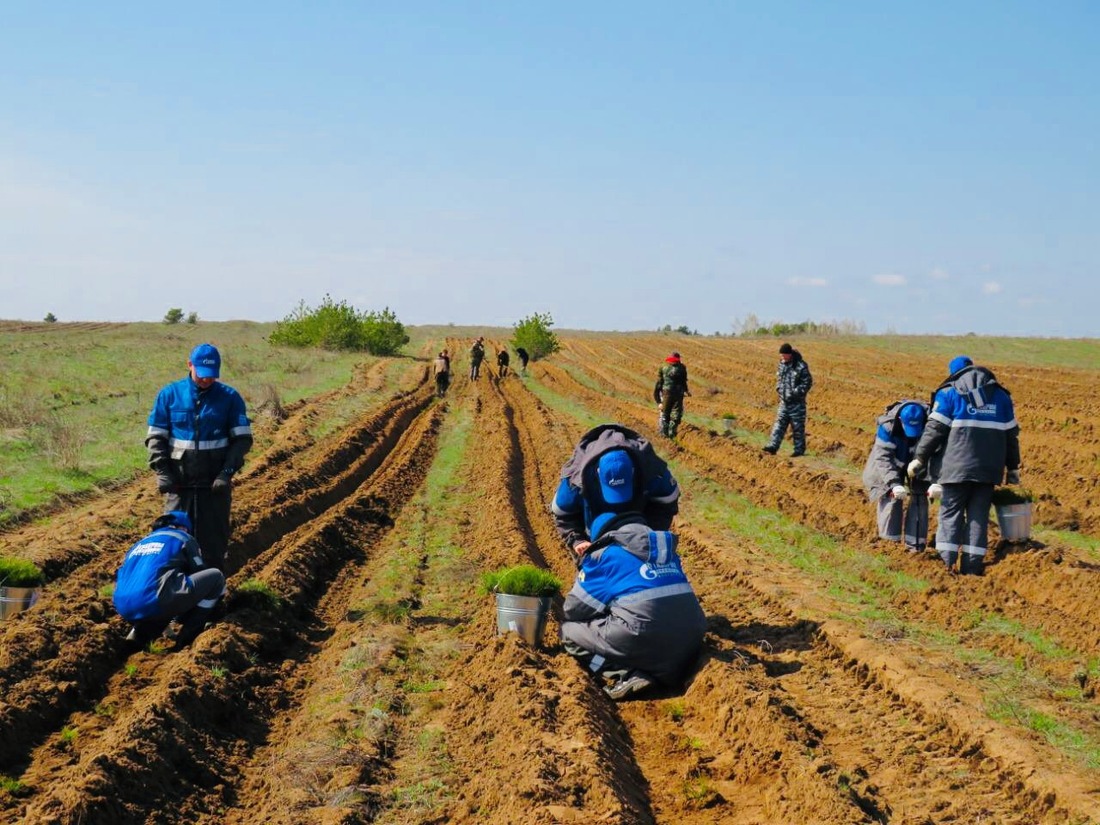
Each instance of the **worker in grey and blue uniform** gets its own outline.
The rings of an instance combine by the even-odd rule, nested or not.
[[[863,481],[871,501],[876,503],[879,537],[891,541],[902,541],[910,552],[924,551],[927,542],[930,484],[926,470],[922,469],[915,478],[907,480],[907,468],[925,427],[929,408],[926,403],[915,400],[901,400],[891,404],[877,420],[875,439],[863,471]]]
[[[961,355],[950,361],[948,377],[934,393],[931,414],[908,468],[911,478],[936,458],[939,462],[936,479],[943,489],[935,548],[952,573],[958,560],[960,574],[982,575],[988,546],[988,520],[994,486],[999,483],[1018,484],[1020,480],[1019,428],[1010,394],[998,381],[992,371],[974,364],[969,357]]]
[[[186,512],[172,511],[157,518],[153,524],[153,531],[130,547],[117,571],[113,602],[118,613],[134,625],[127,639],[145,644],[161,636],[174,618],[182,624],[175,640],[180,645],[189,644],[204,628],[207,620],[225,591],[225,577],[220,571],[205,564],[198,544],[192,534],[192,524]]]
[[[806,449],[806,437],[805,430],[807,413],[806,398],[813,385],[813,379],[808,366],[800,352],[785,342],[779,347],[780,359],[776,375],[776,391],[779,397],[776,418],[767,443],[762,450],[773,455],[777,453],[789,425],[791,431],[793,446],[792,457],[804,456]]]
[[[193,348],[188,361],[189,376],[170,384],[160,391],[149,416],[146,440],[150,466],[156,473],[158,491],[165,494],[165,511],[181,510],[188,513],[194,525],[194,532],[208,564],[223,571],[230,535],[231,479],[240,468],[254,440],[243,398],[231,387],[219,382],[221,357],[214,345],[204,343]]]
[[[656,453],[648,439],[621,424],[603,424],[592,429],[583,435],[561,471],[561,479],[551,504],[551,511],[562,540],[576,554],[582,553],[590,542],[590,527],[596,517],[607,512],[620,513],[639,512],[649,527],[656,530],[669,530],[679,507],[680,488],[665,462]],[[620,466],[623,461],[629,462],[632,471],[626,497],[611,503],[604,494],[600,479]]]

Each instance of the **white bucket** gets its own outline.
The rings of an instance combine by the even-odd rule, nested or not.
[[[999,505],[995,507],[998,526],[1003,539],[1009,542],[1020,542],[1027,541],[1030,537],[1032,522],[1032,510],[1033,506],[1031,502],[1018,503],[1020,504]]]
[[[38,600],[40,593],[40,588],[28,587],[14,587],[0,586],[0,620],[4,620],[33,606]]]
[[[522,596],[497,593],[496,598],[498,636],[511,632],[518,633],[527,643],[536,648],[541,644],[551,603],[553,597]]]

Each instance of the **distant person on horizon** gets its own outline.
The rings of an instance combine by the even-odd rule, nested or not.
[[[792,457],[802,457],[806,451],[806,438],[805,429],[807,413],[806,397],[813,386],[813,379],[807,363],[798,350],[794,349],[790,343],[784,342],[779,349],[780,359],[776,375],[776,391],[779,397],[776,418],[767,443],[763,448],[766,453],[776,455],[789,425],[791,431],[793,446]]]
[[[251,426],[242,397],[231,387],[219,382],[221,359],[219,351],[212,344],[204,343],[193,348],[188,360],[189,376],[164,387],[159,393],[149,416],[146,440],[149,467],[156,473],[158,492],[165,494],[165,511],[183,511],[188,513],[194,526],[194,533],[208,565],[224,572],[230,533],[232,476],[240,469],[253,441]]]
[[[450,360],[447,349],[441,350],[433,363],[433,369],[436,386],[436,395],[440,398],[445,397],[450,381]]]
[[[485,356],[484,338],[479,336],[471,347],[470,352],[470,380],[476,381],[479,377],[481,364]]]
[[[681,359],[680,352],[672,352],[660,367],[653,394],[655,400],[659,407],[658,432],[663,436],[675,439],[683,414],[683,398],[691,395],[688,385],[688,371]]]
[[[516,352],[520,360],[521,368],[521,374],[526,375],[527,366],[529,361],[529,355],[526,349],[522,347],[516,347]]]
[[[130,547],[117,572],[112,601],[120,616],[134,626],[126,639],[144,645],[160,637],[174,618],[182,624],[175,640],[178,646],[187,645],[203,630],[216,605],[225,593],[225,578],[222,572],[206,564],[198,544],[192,533],[192,522],[184,511],[170,511],[154,520],[151,533]]]
[[[911,553],[923,552],[927,542],[930,484],[926,471],[922,469],[913,479],[908,477],[907,468],[925,427],[928,415],[928,404],[914,400],[901,400],[890,404],[876,422],[876,435],[863,472],[863,481],[871,501],[877,504],[878,533],[880,538],[897,542],[902,541]]]
[[[932,408],[927,424],[908,467],[909,476],[914,477],[934,460],[938,462],[936,480],[943,488],[935,548],[951,573],[959,562],[958,572],[965,575],[982,575],[988,546],[988,519],[995,484],[1020,484],[1020,464],[1019,429],[1010,395],[988,368],[975,366],[969,356],[959,355],[949,363],[949,377],[934,391]]]

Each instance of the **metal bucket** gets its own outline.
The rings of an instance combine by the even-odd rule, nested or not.
[[[1027,541],[1030,537],[1032,522],[1032,502],[1026,502],[1017,504],[999,505],[995,507],[998,526],[1003,539],[1009,542],[1020,542]]]
[[[28,587],[12,587],[0,586],[0,620],[4,620],[13,615],[29,608],[37,602],[40,594],[40,588]]]
[[[553,597],[522,596],[498,593],[496,596],[498,636],[510,632],[518,633],[527,643],[536,648],[541,644],[551,603]]]

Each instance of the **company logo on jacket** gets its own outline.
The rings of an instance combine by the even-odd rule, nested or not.
[[[676,576],[683,575],[680,566],[676,563],[653,565],[647,562],[639,566],[639,575],[644,579],[652,581],[662,576]]]

